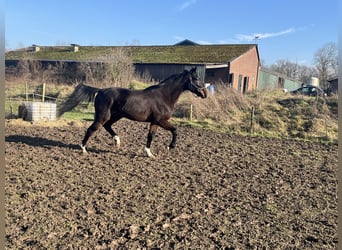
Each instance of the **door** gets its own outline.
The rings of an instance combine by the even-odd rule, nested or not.
[[[243,93],[246,93],[248,90],[249,77],[247,76],[245,77],[244,78],[243,89]]]

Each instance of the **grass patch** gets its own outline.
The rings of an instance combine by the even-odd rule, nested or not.
[[[179,100],[175,114],[178,119],[186,118],[182,124],[186,124],[233,133],[246,134],[252,134],[258,136],[284,138],[294,138],[316,140],[323,140],[336,141],[338,136],[337,107],[337,97],[330,97],[326,99],[302,96],[294,96],[277,91],[271,91],[255,92],[245,95],[228,88],[218,89],[215,95],[209,95],[207,99],[203,100],[195,97],[191,94]],[[194,120],[189,122],[191,116]],[[210,120],[210,123],[202,122]],[[190,108],[192,104],[192,115]]]
[[[63,118],[67,120],[76,120],[81,121],[79,120],[88,121],[93,121],[94,117],[94,113],[90,112],[86,112],[75,110],[76,111],[72,111],[64,113],[62,117]]]
[[[152,85],[146,83],[135,80],[132,80],[129,84],[129,88],[131,89],[140,90],[144,89]]]

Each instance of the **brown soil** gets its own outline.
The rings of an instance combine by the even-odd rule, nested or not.
[[[6,230],[5,241],[7,249],[209,249],[337,249],[337,145],[300,141],[237,136],[187,127],[178,127],[179,138],[177,148],[169,152],[166,148],[170,141],[170,134],[160,128],[150,150],[157,156],[154,160],[146,157],[143,150],[147,133],[147,124],[124,120],[117,123],[115,127],[121,138],[121,149],[114,148],[111,140],[103,128],[90,139],[88,145],[89,155],[83,155],[78,145],[82,139],[89,122],[56,126],[41,126],[28,123],[18,124],[7,121],[5,129],[5,186]]]

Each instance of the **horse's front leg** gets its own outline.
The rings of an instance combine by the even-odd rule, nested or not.
[[[150,148],[153,138],[157,130],[158,126],[159,125],[153,124],[151,123],[149,131],[147,138],[147,144],[146,142],[145,152],[147,153],[148,157],[153,157],[155,156],[151,153]]]

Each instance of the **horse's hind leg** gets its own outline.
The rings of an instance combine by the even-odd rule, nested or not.
[[[106,130],[112,137],[114,140],[115,145],[118,147],[120,147],[120,138],[112,128],[111,126],[121,118],[122,117],[118,117],[112,116],[110,120],[106,122],[103,126]]]
[[[102,126],[102,123],[97,121],[93,122],[92,124],[87,130],[83,140],[82,141],[81,147],[83,152],[83,153],[87,153],[86,146],[86,144],[88,140],[90,137],[91,136]]]
[[[95,117],[94,121],[91,125],[87,130],[86,132],[83,140],[81,146],[83,153],[87,153],[86,148],[86,144],[88,140],[97,130],[101,128],[102,125],[108,121],[110,117],[110,113],[108,111],[106,112],[98,112],[95,105]]]
[[[172,135],[172,140],[169,146],[169,149],[175,148],[177,139],[177,128],[175,127],[166,120],[164,120],[159,122],[159,125],[166,130],[171,131]]]

